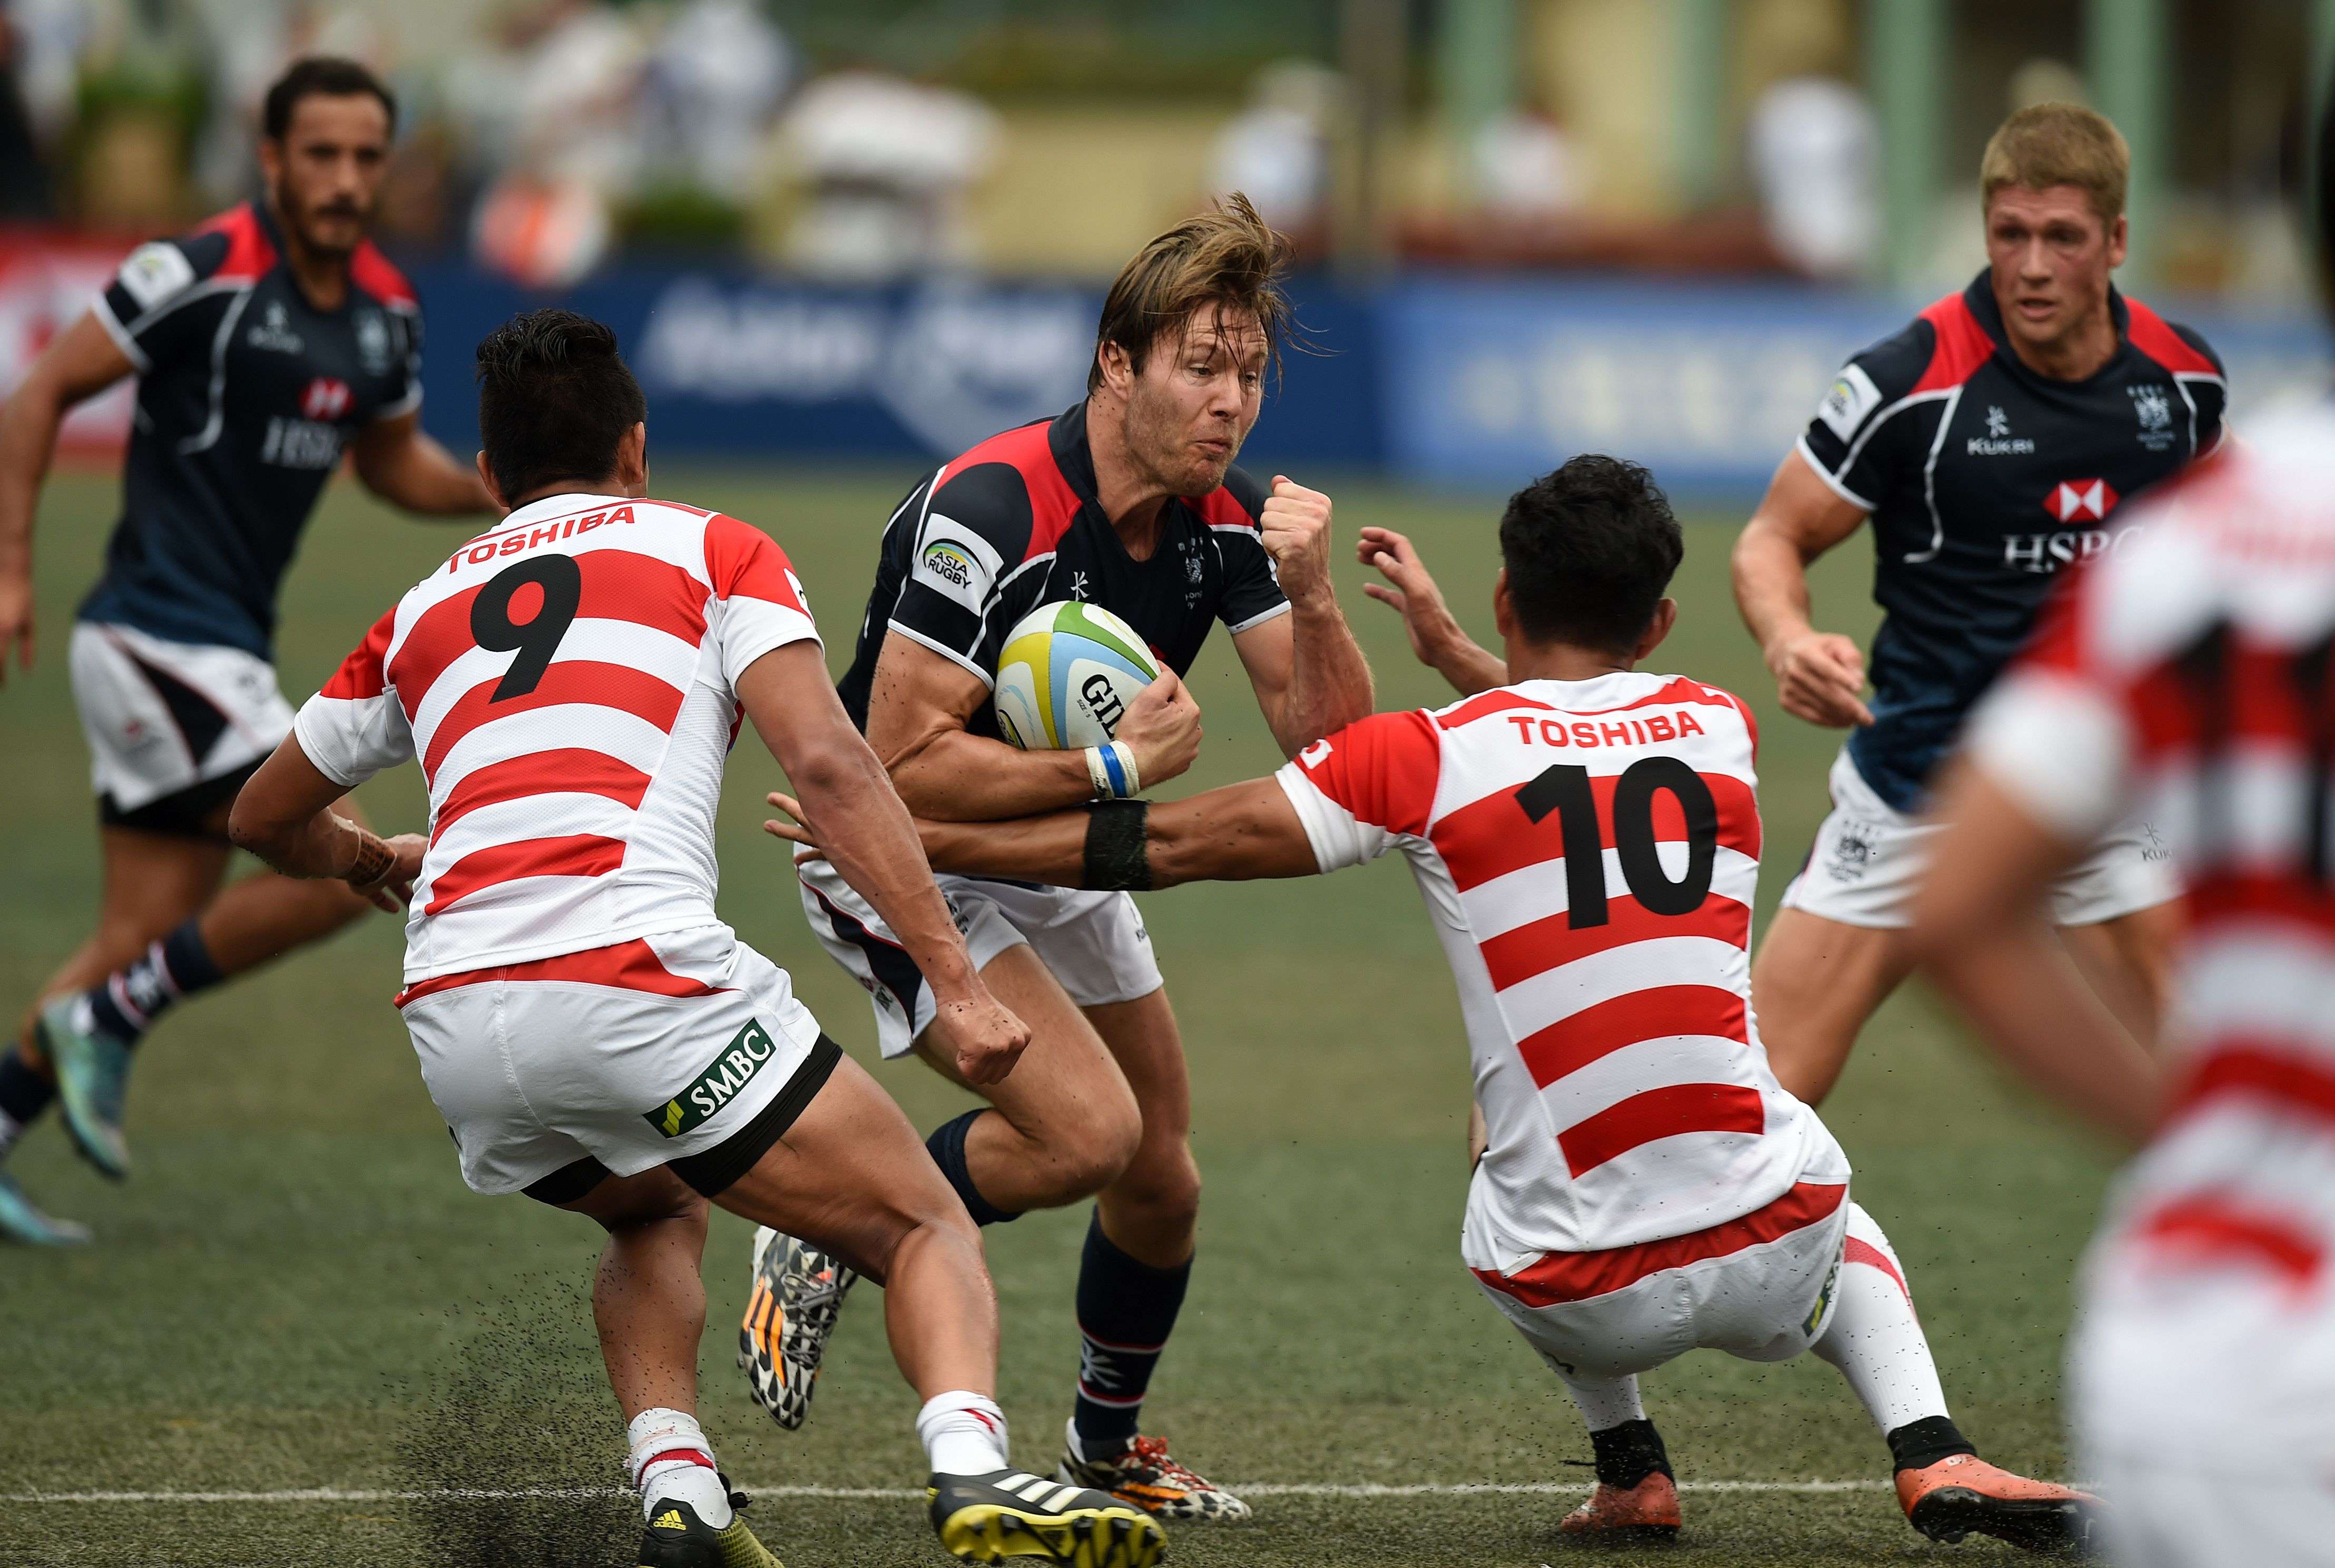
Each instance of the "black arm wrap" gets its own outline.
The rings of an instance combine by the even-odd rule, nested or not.
[[[1148,802],[1139,799],[1098,802],[1089,808],[1090,818],[1084,844],[1081,881],[1088,889],[1144,891],[1153,886],[1148,863],[1146,827]]]

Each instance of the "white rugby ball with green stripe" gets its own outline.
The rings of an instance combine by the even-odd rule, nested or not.
[[[1016,624],[1006,637],[996,671],[994,710],[1000,731],[1007,740],[1021,749],[1080,749],[1109,742],[1133,699],[1159,675],[1159,665],[1139,635],[1120,618],[1098,606],[1074,601],[1042,605]]]

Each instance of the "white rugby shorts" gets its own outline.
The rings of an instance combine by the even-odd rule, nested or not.
[[[1507,1273],[1473,1270],[1487,1295],[1542,1357],[1565,1375],[1612,1379],[1648,1371],[1695,1349],[1714,1349],[1756,1362],[1788,1360],[1809,1349],[1829,1324],[1852,1205],[1845,1183],[1801,1182],[1768,1205],[1741,1218],[1688,1235],[1594,1253],[1549,1253]]]
[[[1940,828],[1887,806],[1871,789],[1844,747],[1832,767],[1828,779],[1833,808],[1820,826],[1807,860],[1782,895],[1781,904],[1840,924],[1875,929],[1901,929],[1911,924],[1913,899],[1928,867],[1928,846]],[[2181,892],[2167,847],[2147,822],[2136,818],[2120,824],[2053,885],[2053,921],[2061,927],[2098,924],[2171,901]]]
[[[935,878],[949,903],[976,971],[1013,945],[1028,944],[1077,1006],[1092,1007],[1132,1001],[1158,990],[1164,984],[1140,912],[1125,892],[1077,890],[941,874]],[[796,863],[807,919],[829,954],[869,992],[884,1058],[905,1056],[935,1014],[935,1001],[912,960],[872,907],[822,858],[801,858]]]
[[[2113,1504],[2104,1519],[2109,1559],[2122,1568],[2247,1568],[2335,1561],[2335,1313],[2329,1312],[2325,1266],[2293,1279],[2250,1256],[2190,1262],[2122,1238],[2112,1229],[2093,1249],[2069,1344],[2067,1393],[2079,1472]]]
[[[81,622],[74,626],[69,651],[71,685],[92,758],[92,785],[111,818],[131,818],[141,809],[248,769],[269,755],[292,728],[294,711],[278,688],[276,672],[267,662],[242,649],[170,642],[120,624]]]
[[[741,1176],[809,1103],[841,1054],[792,992],[789,975],[719,924],[533,962],[483,969],[419,982],[398,998],[431,1097],[457,1143],[464,1182],[482,1195],[526,1190],[554,1203],[579,1197],[602,1173],[626,1176],[665,1165],[709,1196]]]

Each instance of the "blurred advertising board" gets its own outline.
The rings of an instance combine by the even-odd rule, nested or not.
[[[0,229],[0,389],[13,388],[52,338],[87,308],[131,246],[130,242],[66,237],[38,230]],[[134,400],[132,388],[126,383],[72,411],[63,426],[62,444],[69,455],[97,456],[117,450],[127,439]]]
[[[894,287],[847,287],[706,269],[625,267],[583,282],[557,300],[614,325],[649,400],[652,450],[741,460],[834,461],[900,460],[907,469],[955,454],[1004,428],[1053,415],[1083,395],[1102,294],[1090,285],[939,276]],[[1245,461],[1376,466],[1382,459],[1372,346],[1375,320],[1369,303],[1308,283],[1297,290],[1301,319],[1326,353],[1291,353]],[[514,311],[554,302],[464,268],[422,268],[413,277],[428,315],[425,421],[433,432],[460,450],[476,442],[470,346]]]
[[[1577,451],[1603,450],[1646,463],[1676,495],[1741,504],[1755,500],[1848,355],[1904,326],[1913,308],[1904,301],[1788,285],[1641,282],[1429,275],[1395,285],[1383,298],[1381,352],[1386,366],[1386,436],[1389,462],[1402,478],[1434,487],[1511,489]],[[2329,384],[2329,342],[2317,324],[2192,311],[2173,304],[2167,314],[2205,333],[2230,372],[2235,421],[2273,398]]]

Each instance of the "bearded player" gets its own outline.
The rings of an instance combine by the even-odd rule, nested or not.
[[[1370,711],[1371,677],[1331,589],[1328,498],[1277,478],[1270,492],[1230,465],[1258,414],[1264,381],[1288,314],[1279,284],[1287,246],[1240,197],[1154,239],[1121,271],[1104,305],[1087,398],[1058,417],[1000,435],[935,470],[893,515],[843,697],[913,811],[974,823],[1136,793],[1181,774],[1197,754],[1199,715],[1180,682],[1216,623],[1225,625],[1285,755]],[[1095,1197],[1076,1291],[1081,1358],[1060,1479],[1109,1492],[1168,1518],[1244,1518],[1247,1505],[1176,1461],[1138,1426],[1151,1373],[1176,1322],[1192,1266],[1198,1194],[1183,1047],[1139,915],[1127,895],[955,876],[943,880],[986,982],[1033,1031],[1029,1055],[1009,1081],[970,1087],[989,1103],[937,1128],[927,1146],[975,1219],[988,1224]],[[1171,671],[1130,704],[1113,745],[1080,751],[1019,750],[1001,740],[991,706],[1003,636],[1037,605],[1071,599],[1100,605],[1129,622]],[[849,1274],[790,1239],[762,1235],[740,1350],[757,1397],[784,1427],[799,1425]],[[804,906],[820,940],[871,993],[885,1055],[917,1054],[951,1079],[964,1079],[925,1039],[933,1013],[929,991],[878,915],[821,862],[801,867]]]
[[[1734,557],[1735,596],[1790,713],[1814,723],[1854,730],[1831,772],[1832,808],[1762,942],[1754,981],[1778,1079],[1812,1103],[1828,1094],[1865,1022],[1909,972],[1905,926],[1935,830],[1919,821],[1933,773],[1974,702],[2025,640],[2059,570],[2117,547],[2108,528],[2121,505],[2220,443],[2226,390],[2219,362],[2201,338],[2117,291],[2109,279],[2126,254],[2127,148],[2112,125],[2088,108],[2049,103],[2016,113],[1994,135],[1981,164],[1989,269],[1846,365],[1739,540]],[[2155,1040],[2178,893],[2163,845],[2147,822],[2112,822],[2054,886],[2052,925],[2138,1040]],[[1863,701],[1865,662],[1852,640],[1813,624],[1807,566],[1869,521],[1874,531],[1876,598],[1887,614],[1872,648],[1873,702]]]
[[[2013,1476],[1981,1461],[1951,1418],[1894,1251],[1849,1192],[1850,1167],[1829,1131],[1768,1070],[1749,1003],[1748,950],[1761,842],[1749,710],[1734,695],[1685,678],[1637,672],[1674,624],[1677,605],[1663,595],[1683,551],[1680,528],[1643,468],[1584,455],[1512,498],[1498,529],[1504,566],[1493,603],[1508,672],[1502,683],[1443,711],[1375,715],[1318,741],[1276,775],[1160,807],[1126,800],[1011,823],[920,823],[935,866],[1068,886],[1146,889],[1189,881],[1325,874],[1399,850],[1410,863],[1455,973],[1487,1147],[1469,1185],[1461,1252],[1487,1295],[1565,1383],[1591,1431],[1599,1485],[1562,1526],[1575,1535],[1674,1534],[1682,1520],[1666,1448],[1641,1403],[1636,1377],[1695,1347],[1773,1362],[1812,1350],[1841,1370],[1885,1437],[1907,1520],[1933,1539],[1981,1532],[2037,1551],[2086,1540],[2097,1505],[2087,1495]],[[817,837],[773,821],[781,837]]]
[[[176,1002],[346,925],[369,906],[343,886],[261,873],[223,889],[229,802],[292,724],[271,661],[277,589],[323,488],[345,452],[367,489],[411,512],[460,517],[490,509],[481,481],[420,431],[421,316],[408,284],[365,237],[394,131],[395,100],[366,69],[351,62],[315,57],[296,63],[266,94],[259,156],[268,196],[220,215],[190,235],[135,250],[99,300],[44,352],[0,414],[0,676],[12,644],[27,668],[34,653],[31,536],[39,489],[65,411],[130,375],[138,378],[137,410],[123,469],[123,507],[99,583],[82,602],[69,649],[73,691],[92,755],[103,866],[98,929],[47,982],[0,1070],[0,1158],[62,1092],[65,1124],[78,1149],[110,1177],[128,1173],[121,1115],[132,1053],[148,1029]],[[0,1236],[52,1244],[87,1238],[82,1228],[44,1215],[0,1172]]]
[[[1145,1568],[1165,1544],[1158,1522],[1109,1498],[1011,1470],[993,1388],[997,1312],[977,1233],[896,1108],[793,996],[790,978],[717,919],[713,824],[726,755],[746,721],[799,783],[849,880],[881,911],[935,991],[935,1045],[967,1079],[993,1082],[1012,1071],[1029,1033],[982,983],[883,771],[836,698],[799,578],[768,535],[716,512],[646,498],[644,402],[606,326],[561,310],[517,316],[479,346],[480,471],[508,514],[498,528],[465,545],[383,616],[235,801],[233,836],[284,872],[410,905],[402,1012],[468,1185],[588,1215],[609,1234],[592,1305],[644,1511],[641,1568],[778,1568],[744,1523],[694,1411],[708,1205],[796,1229],[885,1280],[887,1328],[900,1369],[924,1402],[916,1423],[930,1460],[929,1517],[949,1552],[987,1563],[1009,1554],[1099,1568]],[[369,775],[418,761],[430,797],[430,834],[383,841],[334,810],[334,802]]]

